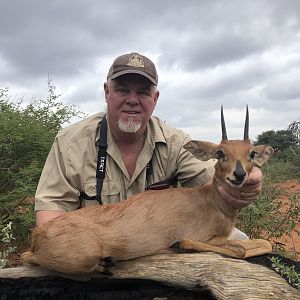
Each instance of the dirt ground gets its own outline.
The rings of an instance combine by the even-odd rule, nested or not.
[[[300,261],[300,218],[299,221],[295,229],[291,234],[292,235],[286,235],[279,239],[275,240],[276,242],[281,243],[282,243],[289,256],[295,260]],[[288,196],[293,194],[300,193],[300,183],[295,180],[290,180],[280,184],[281,188],[287,191],[287,195],[283,196],[281,196],[283,201],[286,200]],[[300,204],[300,200],[298,204],[299,206]]]

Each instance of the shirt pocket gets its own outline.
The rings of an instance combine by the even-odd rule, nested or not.
[[[112,204],[121,202],[121,191],[120,184],[116,183],[118,182],[108,181],[104,181],[101,196],[101,198],[104,204]]]
[[[101,193],[101,199],[103,204],[110,204],[119,203],[121,200],[121,190],[120,186],[116,183],[111,181],[104,181]],[[84,186],[85,194],[90,197],[92,197],[96,196],[96,187],[95,183],[85,183]],[[82,199],[81,203],[81,207],[91,206],[95,205],[99,205],[99,202],[96,200],[92,200]]]

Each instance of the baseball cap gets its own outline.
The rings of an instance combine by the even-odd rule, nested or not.
[[[136,53],[125,54],[120,56],[115,59],[113,63],[108,72],[107,79],[114,79],[122,75],[127,74],[133,73],[135,74],[139,74],[149,79],[154,85],[158,85],[158,77],[155,65],[150,59],[140,54]]]

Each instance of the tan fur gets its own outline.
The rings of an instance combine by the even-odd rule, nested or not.
[[[99,265],[105,257],[113,257],[117,260],[125,260],[158,253],[166,253],[171,251],[169,247],[175,240],[189,240],[202,242],[209,245],[219,246],[225,243],[233,229],[238,212],[222,200],[217,189],[217,182],[226,182],[231,185],[229,179],[234,181],[234,172],[237,158],[241,161],[243,167],[247,174],[243,182],[247,181],[247,176],[256,162],[250,160],[249,155],[253,148],[249,140],[243,141],[222,141],[220,145],[194,141],[187,144],[186,148],[192,152],[203,152],[204,147],[206,158],[215,157],[217,149],[222,149],[226,155],[226,160],[220,159],[216,165],[216,170],[213,183],[204,187],[171,189],[155,191],[147,191],[132,197],[123,203],[84,208],[64,214],[34,229],[30,251],[23,253],[22,258],[25,263],[37,264],[49,269],[65,273],[87,273],[99,270]],[[261,160],[267,161],[266,152],[271,150],[265,146],[260,149]]]

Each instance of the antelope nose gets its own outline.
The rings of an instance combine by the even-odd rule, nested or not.
[[[235,177],[238,182],[242,182],[246,175],[246,173],[242,166],[241,162],[238,160],[237,162],[235,171],[233,173]]]
[[[246,174],[245,172],[242,173],[234,172],[234,174],[236,178],[236,179],[238,182],[242,182]]]

